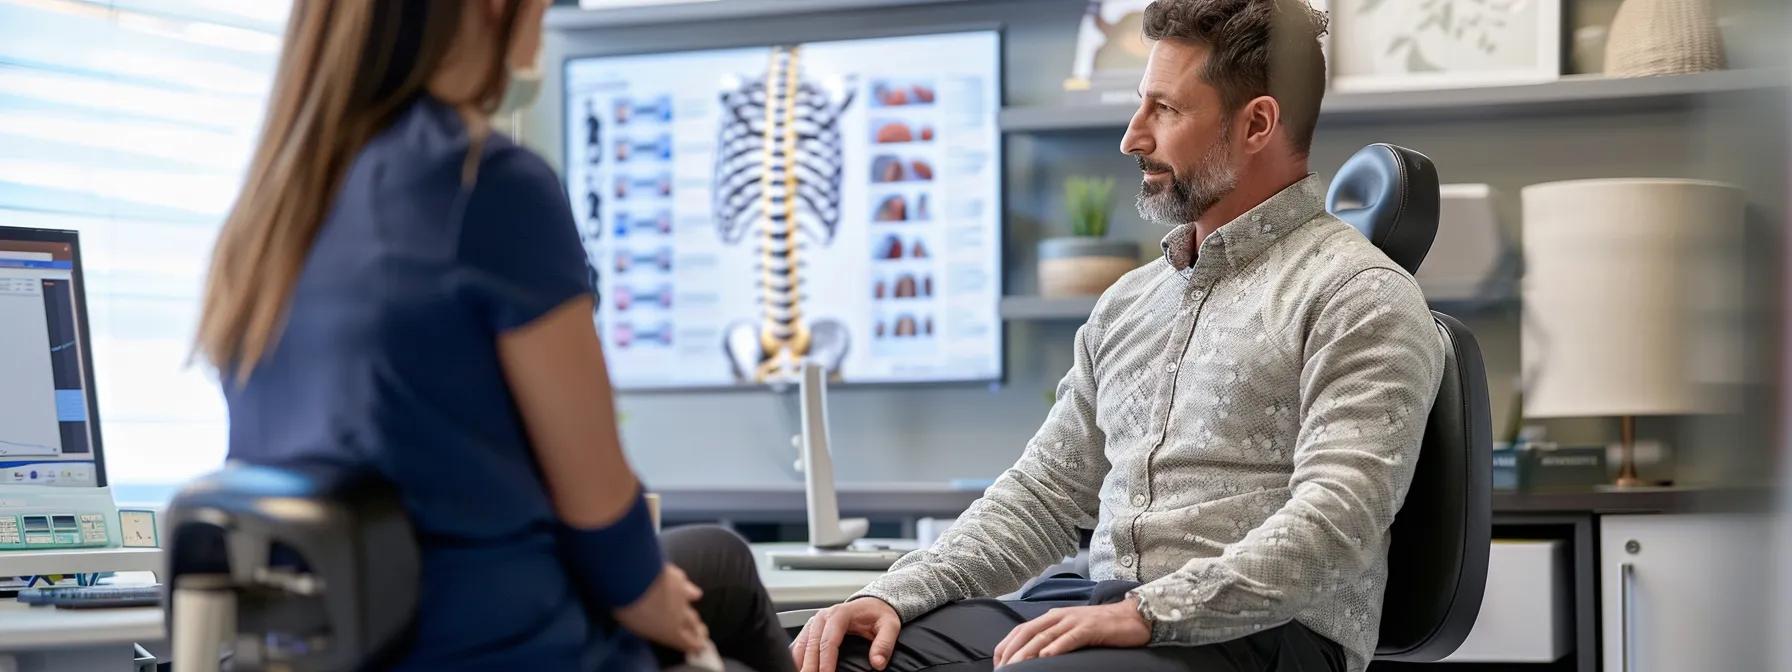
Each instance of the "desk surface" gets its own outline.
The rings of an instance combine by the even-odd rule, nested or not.
[[[0,651],[21,651],[140,642],[156,642],[164,639],[163,610],[159,607],[142,607],[74,610],[27,606],[10,598],[0,600]]]
[[[0,600],[0,651],[22,651],[66,648],[121,643],[162,641],[165,637],[163,611],[160,607],[72,610],[27,606],[7,597]],[[843,601],[883,573],[874,571],[791,571],[774,568],[768,557],[771,552],[801,550],[807,546],[802,543],[754,544],[753,549],[759,574],[775,604],[782,608],[795,608]]]
[[[69,649],[109,643],[158,642],[164,638],[160,607],[128,607],[124,609],[62,609],[26,606],[14,599],[0,599],[0,650]],[[755,543],[752,556],[774,604],[782,609],[822,606],[848,599],[884,572],[816,572],[812,570],[781,570],[772,565],[769,553],[807,548],[805,543]]]
[[[142,572],[161,573],[165,567],[161,548],[90,548],[83,549],[11,550],[0,552],[0,576],[23,576],[53,574],[112,572]]]
[[[837,603],[846,599],[884,573],[877,571],[780,570],[773,566],[768,557],[770,553],[800,551],[808,547],[805,542],[756,544],[752,545],[760,579],[766,587],[773,602],[780,610]]]
[[[1609,489],[1549,492],[1528,492],[1494,491],[1492,504],[1495,513],[1517,514],[1539,512],[1613,514],[1741,513],[1772,510],[1775,492],[1769,487],[1710,488],[1642,487],[1631,489]]]

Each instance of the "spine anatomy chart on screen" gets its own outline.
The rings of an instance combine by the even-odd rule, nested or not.
[[[726,345],[736,378],[742,381],[794,380],[804,359],[812,356],[837,372],[850,346],[850,334],[845,324],[833,319],[809,320],[803,310],[804,269],[800,259],[803,245],[831,246],[841,219],[841,187],[845,156],[838,121],[853,99],[851,89],[839,100],[802,77],[800,47],[774,48],[766,73],[721,94],[723,112],[714,180],[715,210],[720,236],[732,246],[751,236],[760,266],[757,281],[760,314],[756,322],[739,322],[727,328]]]
[[[754,386],[795,382],[804,361],[820,362],[834,380],[850,384],[994,380],[1001,376],[1000,257],[999,41],[991,31],[569,60],[565,65],[567,183],[600,299],[595,317],[615,384],[623,390]]]

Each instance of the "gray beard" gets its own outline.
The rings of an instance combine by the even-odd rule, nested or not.
[[[1140,217],[1167,227],[1172,227],[1196,221],[1210,208],[1234,190],[1237,185],[1237,171],[1228,157],[1227,137],[1220,137],[1204,155],[1192,175],[1185,179],[1173,177],[1169,187],[1157,187],[1149,183],[1142,183],[1136,204]]]

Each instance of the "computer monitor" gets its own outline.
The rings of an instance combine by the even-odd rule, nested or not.
[[[83,289],[78,238],[76,232],[0,226],[0,485],[31,485],[74,488],[106,486]]]
[[[620,390],[794,385],[805,361],[820,362],[842,384],[994,381],[1002,375],[1001,264],[1000,34],[985,30],[655,54],[572,58],[565,63],[566,180],[600,299],[596,318],[614,383]]]
[[[76,232],[0,226],[0,579],[18,574],[7,551],[53,550],[120,546],[124,541],[119,514],[107,484],[93,376],[78,238]],[[139,532],[151,544],[154,532]]]

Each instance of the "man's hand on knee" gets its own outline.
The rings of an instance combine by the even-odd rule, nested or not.
[[[1130,597],[1122,602],[1104,605],[1057,608],[1040,617],[1016,627],[997,646],[994,652],[994,665],[998,667],[1031,659],[1059,655],[1090,647],[1130,648],[1150,644],[1151,628],[1138,611],[1137,598]]]
[[[888,664],[901,624],[899,615],[890,605],[876,598],[860,598],[820,611],[807,622],[790,647],[796,665],[801,672],[834,672],[838,661],[839,648],[845,636],[850,634],[870,640],[869,661],[873,669],[882,670]]]

